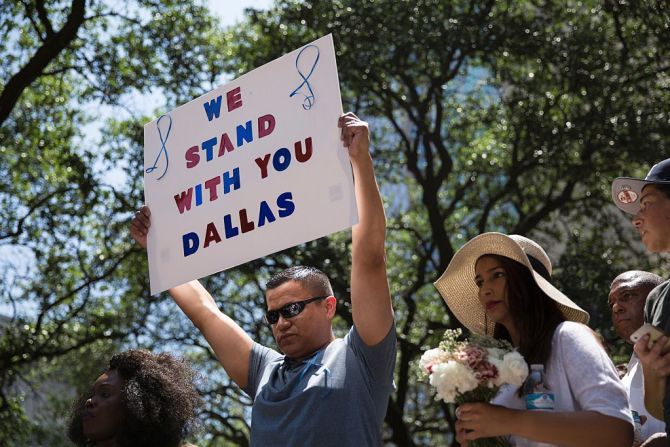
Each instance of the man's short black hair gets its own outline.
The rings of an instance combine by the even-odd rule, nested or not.
[[[293,266],[274,275],[266,282],[266,290],[272,290],[290,281],[296,281],[315,296],[328,296],[333,295],[332,287],[328,278],[323,272],[316,268],[307,266]]]
[[[624,281],[634,281],[635,286],[647,287],[651,290],[661,284],[664,280],[663,278],[653,273],[644,271],[632,270],[634,271],[628,271],[620,274],[611,282],[610,288],[612,288],[616,283]]]
[[[642,193],[646,188],[651,187],[653,187],[658,191],[664,195],[667,199],[670,199],[670,184],[660,183],[649,183],[645,185],[644,185],[642,189]]]
[[[653,185],[659,191],[665,195],[667,199],[670,199],[670,184],[664,184],[658,183]]]

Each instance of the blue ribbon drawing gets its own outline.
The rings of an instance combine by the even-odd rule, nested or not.
[[[313,73],[318,63],[320,55],[319,48],[314,45],[307,45],[297,55],[295,63],[296,69],[299,75],[304,80],[288,97],[292,97],[298,94],[304,96],[302,107],[306,110],[311,109],[315,102],[315,95],[309,82],[309,79]],[[309,73],[305,76],[303,72],[300,70],[299,63],[301,56],[309,48],[314,48],[316,51],[316,57],[313,62]],[[310,94],[306,94],[300,91],[304,85]]]
[[[158,130],[159,136],[161,143],[161,149],[156,158],[152,166],[146,169],[145,173],[149,174],[153,172],[157,169],[158,162],[163,153],[165,157],[165,169],[161,175],[157,180],[161,180],[165,175],[168,169],[169,163],[169,159],[167,150],[166,146],[170,133],[172,125],[172,118],[167,114],[160,116],[156,124]],[[162,132],[160,124],[164,117],[170,121],[164,138]]]

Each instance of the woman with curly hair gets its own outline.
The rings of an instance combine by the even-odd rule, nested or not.
[[[68,428],[68,436],[77,446],[140,447],[147,446],[178,447],[186,436],[194,428],[196,415],[201,399],[195,387],[196,374],[186,362],[166,353],[156,355],[144,350],[130,350],[115,355],[111,358],[107,369],[95,382],[90,391],[81,396],[74,404]]]

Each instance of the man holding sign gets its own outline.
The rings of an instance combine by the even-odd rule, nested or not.
[[[355,194],[360,222],[352,228],[351,306],[354,325],[344,339],[335,339],[332,329],[332,320],[335,315],[336,301],[327,277],[317,269],[309,267],[294,267],[276,275],[268,281],[266,293],[266,320],[283,355],[253,341],[238,324],[220,311],[210,295],[197,280],[171,288],[169,292],[180,307],[205,337],[229,376],[253,399],[251,434],[252,445],[304,446],[381,446],[381,429],[393,383],[393,375],[396,353],[396,337],[393,322],[393,312],[386,272],[384,245],[386,220],[369,150],[369,126],[350,112],[338,118],[342,139],[348,150],[355,181]],[[150,224],[149,209],[144,207],[137,212],[131,224],[131,235],[145,248]]]

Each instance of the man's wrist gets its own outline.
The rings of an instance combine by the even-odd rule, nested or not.
[[[350,155],[350,160],[352,164],[358,167],[365,167],[369,165],[373,165],[373,161],[371,155],[368,150],[355,155]]]

